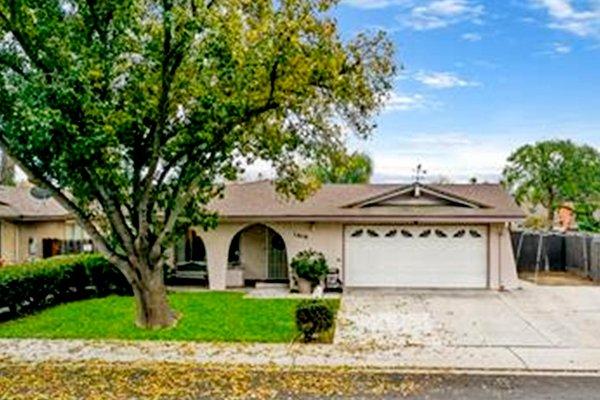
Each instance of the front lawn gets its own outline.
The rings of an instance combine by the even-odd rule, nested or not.
[[[295,299],[245,299],[242,292],[201,292],[199,293],[173,293],[169,295],[171,305],[183,315],[175,328],[153,331],[141,330],[134,325],[135,306],[133,297],[112,296],[63,304],[17,320],[0,323],[0,337],[11,338],[42,338],[121,339],[217,341],[232,342],[290,342],[298,336],[294,318],[295,308],[301,300]],[[339,300],[328,300],[337,312]]]

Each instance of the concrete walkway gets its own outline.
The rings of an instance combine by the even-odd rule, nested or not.
[[[99,360],[113,362],[159,361],[231,364],[241,364],[316,367],[339,367],[344,366],[395,369],[413,369],[480,372],[551,372],[589,374],[600,375],[600,349],[577,349],[569,348],[468,346],[464,347],[435,346],[421,347],[402,347],[387,350],[355,349],[344,348],[338,345],[223,344],[164,342],[131,342],[109,341],[59,340],[0,339],[0,359],[31,362],[52,361],[80,361]]]
[[[55,361],[68,361],[72,362],[98,360],[110,362],[165,361],[171,362],[268,365],[314,367],[340,367],[345,366],[392,369],[397,370],[435,370],[471,372],[516,372],[593,374],[600,376],[600,349],[588,349],[529,347],[451,347],[447,346],[405,347],[384,350],[362,349],[350,349],[337,345],[228,344],[189,343],[171,342],[140,342],[61,340],[0,339],[0,359],[30,362]]]

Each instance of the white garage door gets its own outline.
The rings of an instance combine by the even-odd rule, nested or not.
[[[447,225],[429,226],[355,225],[345,227],[345,281],[347,287],[406,287],[429,288],[483,288],[487,286],[487,227],[482,225],[464,226],[451,226]]]

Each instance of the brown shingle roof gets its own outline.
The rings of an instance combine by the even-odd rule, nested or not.
[[[70,215],[57,201],[51,198],[41,200],[31,195],[31,191],[32,187],[23,185],[14,187],[6,186],[0,186],[0,218],[29,220],[68,219]]]
[[[495,221],[501,220],[506,221],[524,218],[524,214],[511,197],[499,184],[448,184],[423,186],[438,192],[480,205],[474,208],[457,205],[441,206],[388,206],[366,207],[348,207],[348,205],[411,186],[400,184],[359,184],[355,185],[335,184],[324,185],[312,196],[303,202],[287,199],[276,193],[273,184],[269,181],[253,182],[227,185],[223,198],[213,201],[210,206],[212,210],[217,211],[222,218],[233,220],[257,219],[270,220],[324,220],[339,221],[442,220],[456,221],[460,220]]]

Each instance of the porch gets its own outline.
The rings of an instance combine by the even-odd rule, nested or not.
[[[243,228],[233,235],[229,244],[227,252],[227,264],[225,282],[226,288],[254,287],[258,284],[263,283],[281,284],[286,287],[290,287],[290,273],[286,245],[281,235],[271,228],[262,224],[255,224]],[[175,268],[170,277],[171,284],[181,284],[197,286],[208,286],[210,273],[207,249],[204,241],[195,229],[190,229],[185,237],[177,244],[175,252]]]

